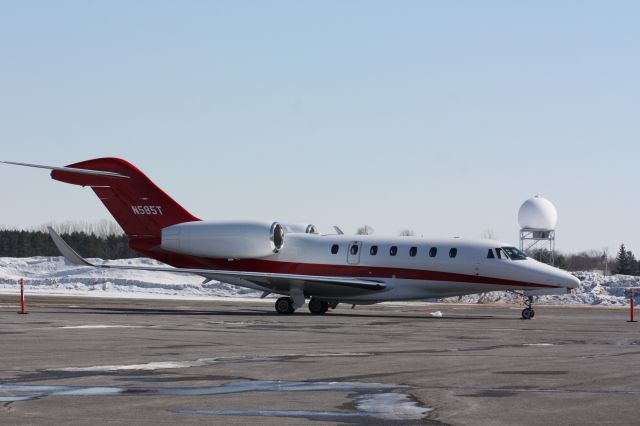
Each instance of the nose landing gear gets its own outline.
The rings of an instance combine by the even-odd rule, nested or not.
[[[532,306],[533,306],[533,296],[526,296],[524,301],[525,307],[522,311],[521,315],[523,320],[528,320],[533,318],[535,314],[535,313]]]

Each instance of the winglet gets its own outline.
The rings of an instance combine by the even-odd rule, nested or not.
[[[83,258],[68,245],[54,230],[50,225],[48,229],[50,235],[54,243],[62,255],[71,263],[78,266],[85,266],[94,267],[96,266],[87,261]]]

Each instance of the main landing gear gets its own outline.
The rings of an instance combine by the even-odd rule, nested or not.
[[[527,320],[531,319],[533,318],[535,313],[532,306],[533,304],[533,296],[526,296],[525,299],[524,303],[526,307],[522,311],[521,316],[522,314],[522,319]]]
[[[329,309],[335,309],[339,302],[332,301],[332,302],[323,301],[315,298],[311,298],[308,303],[309,310],[312,314],[319,315],[325,314]],[[296,309],[294,301],[292,297],[281,297],[276,300],[275,309],[278,314],[293,314]]]
[[[277,314],[293,314],[295,310],[294,305],[294,300],[290,297],[281,297],[276,300],[275,307]]]
[[[319,299],[312,298],[308,303],[308,305],[309,311],[313,314],[319,315],[324,314],[328,311],[329,307],[329,303],[325,301],[317,300]]]

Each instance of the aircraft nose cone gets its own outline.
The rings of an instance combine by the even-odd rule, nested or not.
[[[564,275],[561,280],[564,286],[568,288],[576,288],[580,285],[580,280],[576,277],[568,273],[564,273]]]

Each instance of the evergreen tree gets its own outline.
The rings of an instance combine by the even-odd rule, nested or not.
[[[140,257],[142,255],[130,249],[128,245],[128,237],[124,235],[99,235],[82,231],[71,231],[61,235],[67,242],[83,256],[92,258],[115,259]],[[0,257],[60,256],[59,252],[54,245],[48,233],[43,231],[32,231],[0,229]]]
[[[626,250],[624,243],[622,243],[616,257],[615,264],[615,272],[618,274],[629,275],[634,273],[636,268],[636,263],[635,258],[632,252]]]

